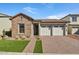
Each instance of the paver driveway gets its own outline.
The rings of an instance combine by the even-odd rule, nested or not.
[[[69,37],[63,36],[55,36],[51,37],[41,37],[43,48],[43,52],[46,53],[55,53],[62,54],[60,53],[69,54],[70,53],[75,54],[79,53],[79,40],[73,39]]]

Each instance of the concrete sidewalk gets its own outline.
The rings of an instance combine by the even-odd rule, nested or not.
[[[27,45],[23,51],[25,53],[33,53],[34,48],[36,40],[35,38],[32,38],[28,45]]]

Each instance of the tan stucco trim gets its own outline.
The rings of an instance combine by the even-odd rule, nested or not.
[[[65,25],[65,23],[39,23],[42,24],[58,24]]]
[[[68,24],[68,26],[79,26],[79,24]]]

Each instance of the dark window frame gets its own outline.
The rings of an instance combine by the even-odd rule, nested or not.
[[[77,16],[72,16],[72,22],[77,22]]]
[[[25,24],[23,23],[19,23],[19,33],[25,33]]]

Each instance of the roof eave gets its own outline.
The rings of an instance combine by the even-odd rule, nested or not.
[[[31,19],[31,20],[35,20],[33,18],[22,13],[20,13],[10,18],[10,20],[11,20],[18,16],[18,15],[22,15],[27,17]]]

